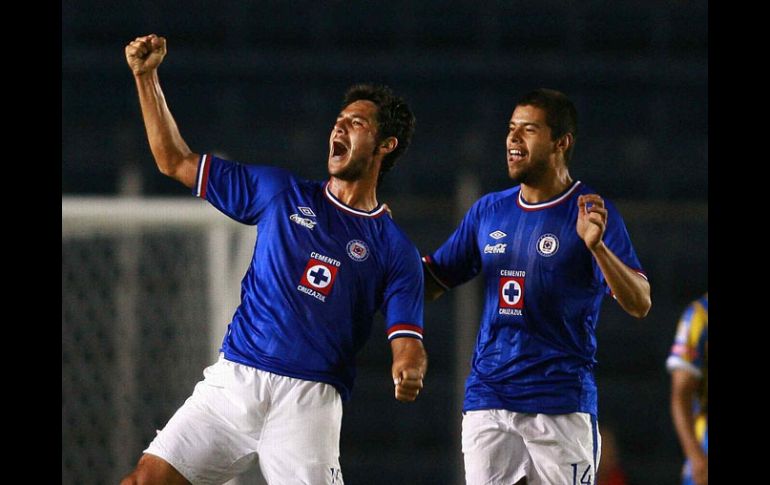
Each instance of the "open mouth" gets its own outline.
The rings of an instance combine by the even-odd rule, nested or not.
[[[507,158],[508,162],[516,163],[516,162],[520,161],[525,158],[526,154],[523,150],[516,148],[511,148],[513,149],[508,149],[507,154]]]
[[[331,155],[333,159],[340,159],[344,157],[348,153],[349,149],[346,145],[339,141],[332,141],[332,153]]]

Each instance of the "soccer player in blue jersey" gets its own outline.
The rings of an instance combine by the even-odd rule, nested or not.
[[[674,342],[665,366],[671,374],[671,411],[676,431],[682,448],[687,459],[683,468],[683,485],[708,485],[708,293],[688,306],[680,318]]]
[[[329,139],[328,181],[305,181],[279,168],[243,164],[192,152],[180,134],[163,96],[157,70],[167,52],[165,38],[151,35],[136,38],[125,47],[126,57],[134,76],[150,147],[160,171],[186,185],[229,217],[246,224],[258,225],[258,236],[252,261],[242,281],[241,301],[226,332],[218,362],[204,370],[204,378],[146,450],[135,469],[122,483],[223,483],[258,463],[268,483],[343,484],[338,455],[343,402],[349,398],[355,375],[354,357],[370,335],[373,315],[378,310],[383,311],[393,355],[392,374],[398,401],[414,401],[422,387],[428,359],[422,345],[423,277],[419,253],[376,200],[377,183],[409,145],[415,120],[407,104],[385,87],[358,85],[348,90]]]
[[[515,187],[483,196],[471,207],[456,230],[436,252],[423,258],[426,275],[426,299],[430,300],[480,274],[484,277],[485,303],[470,372],[467,379],[463,413],[462,446],[467,484],[581,485],[593,483],[601,449],[597,426],[597,392],[594,376],[596,345],[595,330],[604,293],[610,293],[627,313],[640,319],[646,315],[651,305],[650,288],[617,209],[588,186],[570,176],[568,165],[577,137],[577,115],[573,103],[561,92],[541,88],[523,96],[516,104],[510,120],[506,144],[507,169]]]

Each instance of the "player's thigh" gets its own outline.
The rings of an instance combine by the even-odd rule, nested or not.
[[[469,485],[503,484],[508,485],[515,483],[525,476],[530,460],[523,440],[510,426],[510,412],[501,410],[479,410],[464,412],[462,424],[462,450],[464,458],[466,482]]]
[[[276,376],[273,389],[273,401],[259,445],[259,462],[264,476],[270,484],[314,484],[343,485],[339,459],[339,444],[342,416],[342,403],[339,395],[332,385],[280,376]]]
[[[243,472],[255,463],[259,439],[265,414],[265,406],[258,397],[260,387],[264,387],[254,369],[245,369],[241,365],[221,360],[204,371],[205,379],[197,384],[192,395],[176,412],[144,452],[161,458],[170,464],[192,483],[222,483]]]
[[[577,485],[594,484],[596,471],[600,458],[601,441],[596,420],[586,413],[573,413],[564,415],[526,414],[518,414],[513,423],[521,433],[532,461],[532,467],[527,476],[529,485]]]

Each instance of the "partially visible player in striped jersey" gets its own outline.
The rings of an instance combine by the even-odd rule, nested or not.
[[[426,299],[432,299],[480,274],[484,277],[485,303],[464,397],[462,441],[467,484],[579,485],[594,483],[600,452],[600,438],[597,427],[597,392],[594,376],[596,345],[595,330],[604,294],[612,294],[623,309],[634,317],[643,318],[651,307],[650,288],[621,217],[614,206],[569,174],[568,164],[577,136],[577,115],[573,103],[559,91],[539,89],[523,96],[516,104],[509,125],[506,146],[507,173],[517,186],[484,196],[471,207],[457,229],[436,252],[423,258],[426,275]]]
[[[674,342],[666,363],[667,368],[671,375],[671,411],[676,431],[682,448],[687,458],[683,468],[683,485],[708,485],[708,293],[688,306],[680,318]]]
[[[396,400],[413,402],[422,388],[428,360],[422,344],[423,312],[423,276],[419,253],[378,202],[375,187],[409,145],[416,121],[407,104],[385,86],[357,85],[348,90],[329,137],[328,181],[304,181],[283,169],[243,164],[192,152],[182,138],[165,101],[156,72],[167,51],[165,38],[150,34],[128,43],[125,56],[133,72],[152,153],[161,172],[183,183],[230,218],[259,228],[253,259],[242,281],[241,301],[227,329],[218,362],[204,370],[204,378],[145,451],[134,471],[124,479],[123,484],[144,483],[222,483],[258,464],[268,483],[343,484],[338,454],[343,401],[349,399],[355,376],[355,356],[369,336],[375,311],[383,311],[393,355],[392,372]]]

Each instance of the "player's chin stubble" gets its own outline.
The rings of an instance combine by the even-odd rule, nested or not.
[[[338,179],[346,181],[355,181],[360,179],[363,177],[365,170],[365,162],[350,160],[347,165],[334,172],[330,170],[331,175]]]

